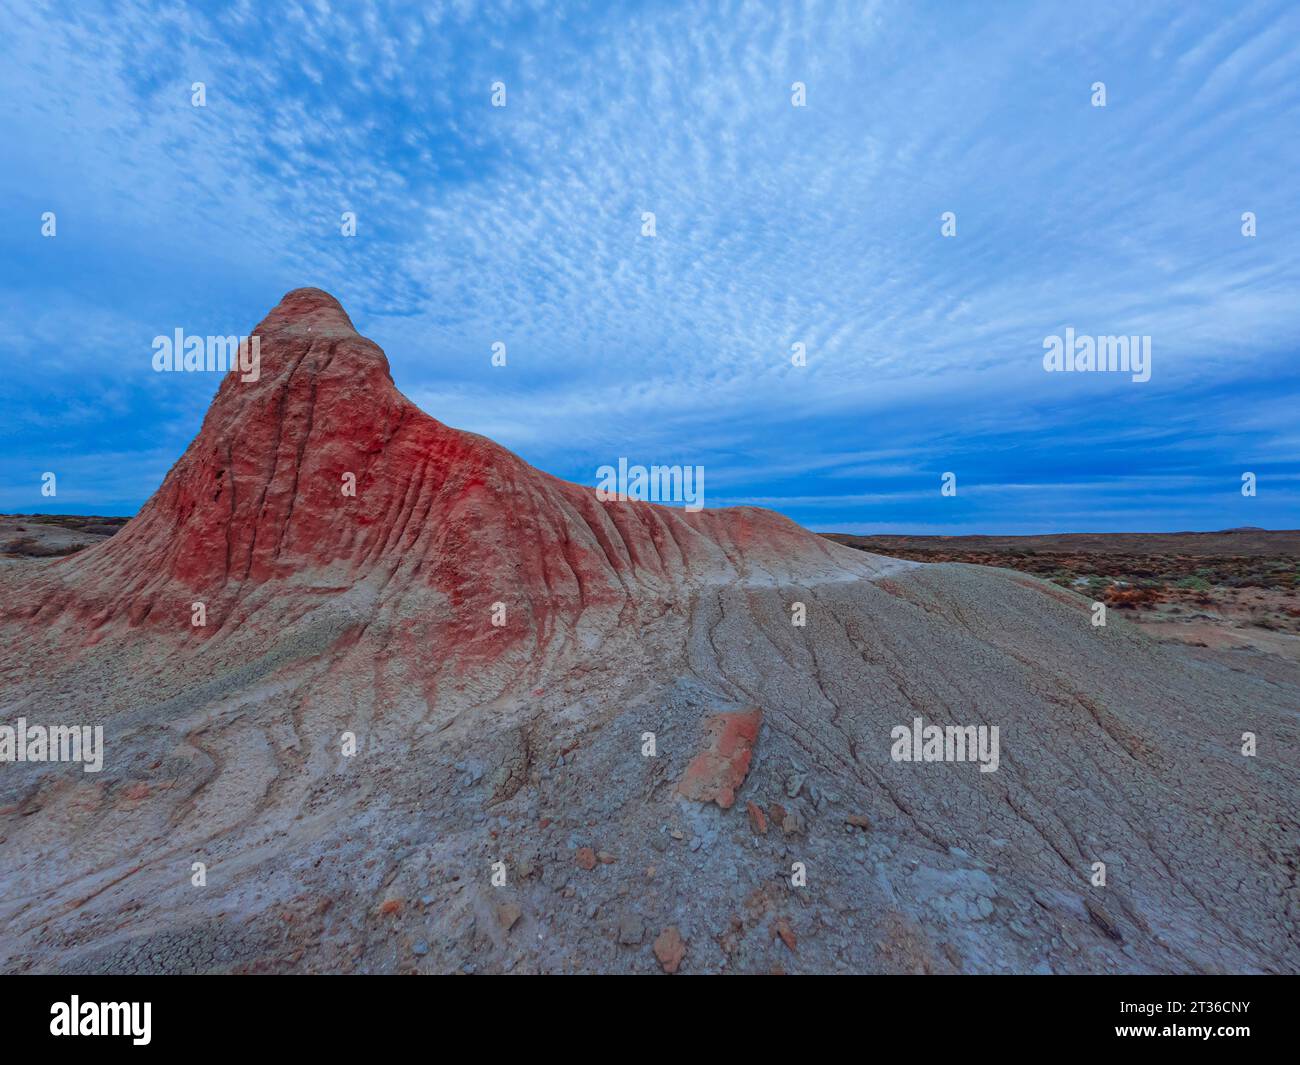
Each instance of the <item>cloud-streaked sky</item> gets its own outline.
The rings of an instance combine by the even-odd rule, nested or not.
[[[214,375],[153,373],[151,341],[159,333],[246,334],[288,289],[314,284],[337,295],[361,331],[386,349],[398,387],[440,421],[491,436],[545,470],[590,485],[606,462],[703,464],[708,506],[750,502],[772,507],[817,530],[1024,532],[1300,527],[1300,9],[1293,3],[504,3],[0,3],[0,510],[134,513],[195,434],[218,382]],[[1043,339],[1070,326],[1081,334],[1151,335],[1152,378],[1043,372]],[[40,497],[43,471],[59,473],[58,499]],[[1241,496],[1242,472],[1258,474],[1258,496]],[[942,472],[957,474],[957,497],[940,496]],[[44,211],[57,213],[57,237],[40,236]],[[342,212],[356,212],[357,236],[340,235]],[[496,340],[507,343],[507,367],[489,364]],[[791,106],[793,82],[807,84],[807,107]],[[206,83],[207,107],[190,105],[194,81]],[[643,211],[655,212],[657,236],[641,236]],[[790,365],[793,343],[806,344],[807,367]],[[957,214],[957,236],[940,235],[945,211]],[[1256,214],[1258,236],[1241,235],[1244,211]],[[490,105],[494,81],[506,84],[506,107]],[[1096,81],[1105,82],[1107,107],[1091,106]]]

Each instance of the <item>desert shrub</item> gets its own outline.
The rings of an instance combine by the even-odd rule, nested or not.
[[[1105,598],[1107,605],[1118,608],[1125,609],[1143,608],[1152,606],[1161,600],[1162,596],[1156,589],[1146,588],[1121,588],[1114,585],[1106,589]]]

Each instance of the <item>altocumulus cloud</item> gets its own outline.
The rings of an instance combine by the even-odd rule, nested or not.
[[[1300,12],[1284,2],[1202,12],[1177,4],[1018,5],[991,10],[897,3],[489,5],[176,5],[67,3],[7,11],[0,122],[0,308],[0,506],[42,510],[40,471],[67,460],[65,509],[131,511],[195,432],[216,382],[195,374],[161,380],[148,369],[150,338],[179,326],[198,334],[245,333],[285,290],[310,283],[331,290],[389,355],[398,385],[444,422],[492,435],[549,471],[588,483],[610,461],[704,464],[712,503],[760,501],[816,528],[1002,531],[1291,525],[1295,511],[1298,163]],[[1042,339],[1065,330],[1153,337],[1153,379],[1042,373]],[[1243,469],[1260,474],[1261,496],[1247,501],[1235,490]],[[58,238],[40,239],[39,216],[57,211]],[[941,472],[958,473],[958,497],[939,497]],[[356,212],[357,237],[339,235],[342,212]],[[495,341],[508,346],[507,368],[488,362]],[[1095,81],[1107,83],[1107,107],[1090,106]],[[1258,236],[1242,237],[1242,212],[1258,217]],[[190,105],[194,81],[206,83],[207,107]],[[490,85],[505,83],[507,106],[491,107]],[[791,106],[792,83],[807,85],[807,107]],[[943,212],[956,215],[956,237],[940,236]],[[642,236],[642,213],[655,213],[655,237]],[[791,345],[805,347],[807,366],[791,365]]]

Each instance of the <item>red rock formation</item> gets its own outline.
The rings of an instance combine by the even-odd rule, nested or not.
[[[598,501],[594,490],[549,477],[484,437],[450,428],[424,413],[396,390],[382,349],[358,334],[337,300],[321,290],[291,291],[260,324],[261,376],[255,383],[226,375],[198,435],[139,514],[118,535],[51,568],[22,601],[0,607],[6,618],[51,623],[69,611],[89,631],[146,625],[174,631],[188,639],[211,639],[248,626],[276,633],[331,597],[363,585],[375,613],[419,640],[421,655],[443,661],[453,652],[463,665],[518,651],[529,657],[585,609],[615,609],[627,599],[668,600],[690,584],[734,582],[753,574],[761,581],[791,569],[831,571],[846,565],[845,552],[767,510],[740,508],[693,513],[648,503]],[[206,604],[208,626],[191,630],[190,611],[195,600]],[[494,603],[505,604],[505,625],[490,624]],[[348,474],[355,476],[355,496],[343,493]]]

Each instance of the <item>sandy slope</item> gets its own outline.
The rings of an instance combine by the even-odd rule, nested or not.
[[[0,968],[17,971],[657,971],[674,960],[670,925],[686,944],[679,971],[1300,971],[1296,870],[1300,669],[1275,657],[1158,644],[1121,620],[1094,629],[1085,598],[1020,573],[953,564],[919,566],[837,547],[760,510],[678,513],[635,503],[608,506],[408,407],[329,297],[299,289],[269,317],[266,389],[218,397],[203,431],[146,510],[111,541],[62,562],[26,561],[0,568],[0,722],[103,723],[109,757],[99,775],[61,764],[0,766]],[[677,797],[674,786],[705,741],[709,714],[756,707],[763,713],[753,763],[731,809]],[[927,723],[999,725],[1001,765],[892,762],[890,730],[919,716]],[[336,472],[366,456],[359,513],[335,502]],[[215,624],[198,634],[187,623],[192,598],[206,595]],[[485,621],[494,601],[509,601],[512,630]],[[259,446],[222,458],[230,433]],[[1239,754],[1242,731],[1259,735],[1258,757]],[[1096,860],[1107,863],[1107,887],[1088,883]],[[194,861],[207,863],[207,886],[190,885]],[[304,339],[323,314],[334,336]],[[359,738],[355,757],[339,753],[345,730]],[[806,627],[791,624],[793,602],[807,605]],[[806,867],[807,886],[790,885],[794,862]],[[643,733],[655,733],[657,756],[643,757]]]

